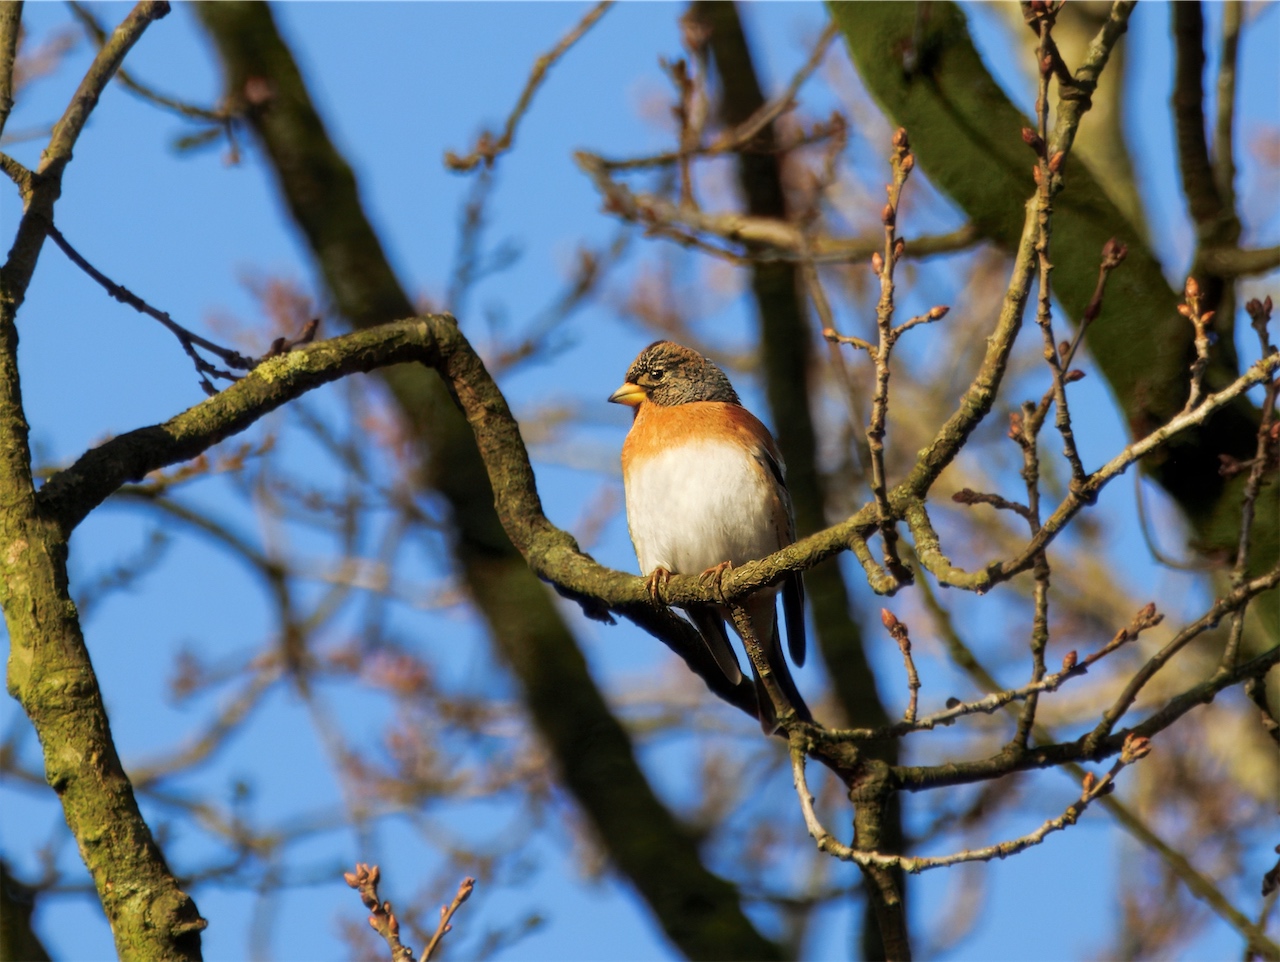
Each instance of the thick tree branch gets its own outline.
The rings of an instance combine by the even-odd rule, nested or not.
[[[1226,245],[1201,247],[1197,255],[1197,261],[1208,272],[1227,278],[1264,274],[1280,266],[1280,245],[1266,248],[1248,249]]]
[[[144,2],[135,7],[95,58],[54,132],[24,199],[26,208],[6,263],[0,270],[0,506],[0,597],[10,637],[8,688],[30,718],[44,750],[46,780],[56,793],[112,929],[118,954],[123,958],[200,959],[200,933],[206,923],[170,871],[143,818],[115,748],[102,698],[68,588],[66,538],[61,528],[41,513],[36,499],[19,375],[16,317],[34,271],[72,149],[99,96],[127,52],[150,23],[169,11],[166,3]],[[12,65],[5,54],[12,24],[5,18],[0,27],[0,68],[10,78]]]
[[[20,0],[5,0],[0,5],[0,136],[4,131],[8,117],[14,105],[14,71],[23,4]]]
[[[1216,91],[1216,108],[1213,137],[1213,169],[1216,188],[1225,208],[1234,211],[1236,207],[1234,145],[1235,109],[1239,40],[1244,5],[1242,0],[1227,0],[1222,5],[1222,35]]]
[[[1220,194],[1209,155],[1205,127],[1203,77],[1205,64],[1203,11],[1199,0],[1171,4],[1169,8],[1176,53],[1176,60],[1172,104],[1180,172],[1190,214],[1202,238],[1215,233],[1218,220],[1231,215]]]

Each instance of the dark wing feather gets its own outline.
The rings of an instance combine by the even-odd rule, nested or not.
[[[731,684],[737,685],[743,678],[740,668],[728,638],[723,618],[713,609],[706,607],[691,607],[685,612],[698,630],[711,654]]]
[[[784,696],[794,709],[801,720],[812,723],[814,719],[795,683],[780,647],[776,612],[772,624],[772,637],[766,642],[762,640],[767,663]],[[779,729],[775,709],[761,678],[751,663],[757,696],[759,721],[766,735],[773,735]]]
[[[798,571],[787,576],[782,585],[783,609],[787,632],[787,645],[792,659],[797,667],[803,667],[806,657],[806,629],[804,615],[804,589],[802,576]],[[795,541],[794,511],[785,482],[784,471],[780,462],[765,450],[763,459],[777,482],[786,508],[788,520],[788,544]]]

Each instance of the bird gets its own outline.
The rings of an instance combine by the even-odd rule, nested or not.
[[[628,526],[639,564],[653,595],[671,574],[700,574],[704,583],[718,585],[724,571],[778,551],[795,541],[795,524],[781,453],[767,427],[744,407],[725,372],[700,352],[662,339],[646,347],[630,365],[623,384],[607,400],[634,408],[633,422],[622,447],[621,459]],[[804,589],[800,572],[790,572],[779,585],[760,590],[742,602],[771,674],[801,720],[813,719],[796,686],[781,647],[776,598],[781,592],[789,652],[797,667],[805,661]],[[733,685],[743,677],[724,625],[733,618],[725,604],[688,605],[685,610],[721,670]],[[779,728],[775,707],[749,655],[755,685],[759,720],[766,735]]]

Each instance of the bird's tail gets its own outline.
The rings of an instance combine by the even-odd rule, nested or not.
[[[768,632],[761,632],[757,626],[757,634],[768,666],[781,691],[800,719],[807,722],[813,722],[813,717],[795,683],[785,656],[780,637],[776,609],[771,606],[772,616]],[[768,735],[774,734],[779,728],[776,710],[762,679],[752,661],[751,666],[757,694],[758,715],[763,731]],[[753,628],[765,620],[753,618]]]

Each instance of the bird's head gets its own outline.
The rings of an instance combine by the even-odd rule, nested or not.
[[[739,399],[728,378],[716,364],[698,352],[669,341],[657,341],[643,350],[628,369],[625,383],[608,398],[610,402],[635,406],[647,401],[664,407],[699,401],[713,401],[739,404]]]

